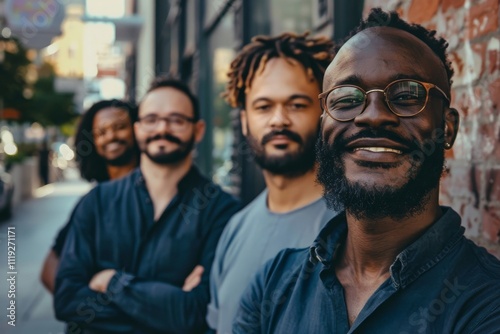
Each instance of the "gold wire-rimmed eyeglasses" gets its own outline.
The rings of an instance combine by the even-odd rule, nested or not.
[[[387,85],[385,89],[373,89],[366,91],[355,85],[340,85],[322,93],[318,96],[323,109],[329,116],[338,121],[344,122],[353,120],[365,110],[367,102],[367,95],[373,92],[379,92],[384,94],[385,100],[390,110],[399,117],[411,117],[420,113],[426,106],[428,102],[431,88],[433,88],[440,92],[449,104],[450,100],[444,91],[434,84],[410,79],[401,79],[392,82]]]

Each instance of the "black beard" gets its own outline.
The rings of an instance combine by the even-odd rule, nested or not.
[[[111,166],[118,167],[126,165],[130,163],[134,157],[135,153],[135,151],[133,147],[128,147],[125,152],[121,155],[113,159],[104,159],[106,164]]]
[[[388,186],[374,186],[368,187],[358,182],[353,183],[347,180],[345,173],[345,166],[343,162],[343,157],[346,152],[345,147],[347,140],[338,137],[332,147],[325,144],[323,139],[319,139],[316,146],[317,156],[319,164],[317,179],[324,188],[324,197],[329,208],[338,211],[344,209],[358,219],[377,220],[388,217],[397,220],[412,216],[422,212],[431,191],[438,187],[444,164],[444,143],[438,140],[434,140],[435,149],[430,151],[422,148],[422,144],[411,143],[400,139],[399,141],[411,148],[409,156],[412,165],[406,175],[408,182],[399,188]],[[393,133],[380,132],[371,134],[365,133],[365,137],[394,137]],[[383,164],[374,164],[366,163],[364,167],[379,168],[384,168]]]
[[[264,170],[276,175],[283,175],[291,178],[303,175],[312,169],[316,161],[315,152],[315,146],[317,138],[317,132],[309,135],[304,140],[297,134],[286,129],[279,131],[274,131],[265,135],[260,144],[251,134],[247,126],[247,139],[256,163]],[[292,153],[288,153],[280,157],[269,157],[265,151],[264,146],[274,135],[285,135],[300,145],[298,150]]]
[[[195,142],[195,138],[194,134],[188,141],[184,142],[177,138],[170,135],[158,136],[152,138],[148,138],[146,142],[146,147],[141,148],[141,152],[145,154],[149,159],[157,164],[161,165],[172,164],[179,162],[185,159],[191,152],[194,146]],[[147,149],[147,143],[161,138],[163,138],[179,144],[179,148],[172,152],[166,153],[159,153],[152,155]]]

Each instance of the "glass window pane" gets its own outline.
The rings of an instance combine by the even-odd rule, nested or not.
[[[231,168],[231,153],[233,138],[230,115],[231,108],[221,96],[228,81],[227,74],[230,64],[235,55],[235,34],[233,25],[234,21],[234,14],[232,11],[226,14],[210,38],[210,53],[212,56],[212,87],[211,92],[212,100],[211,111],[213,126],[213,164],[212,168],[214,181],[227,188],[232,188],[229,172]]]
[[[301,33],[312,30],[312,2],[300,0],[271,0],[270,2],[271,18],[272,16],[271,24],[272,34],[274,35],[286,32],[292,32]]]

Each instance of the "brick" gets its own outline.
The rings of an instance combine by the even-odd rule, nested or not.
[[[462,47],[449,55],[450,60],[455,71],[454,81],[455,87],[465,85],[470,85],[479,79],[484,72],[485,68],[483,62],[485,49],[484,44],[473,44],[472,46],[466,42]]]
[[[465,0],[443,0],[442,3],[442,11],[445,12],[449,9],[452,8],[460,8],[464,6]]]
[[[442,179],[441,182],[441,201],[443,204],[446,198],[446,203],[450,205],[457,204],[464,201],[468,201],[472,196],[471,190],[472,186],[470,168],[470,164],[455,164],[451,162],[447,162],[448,171]],[[459,201],[455,203],[458,199]]]
[[[449,46],[448,50],[455,50],[459,45],[463,43],[464,39],[465,25],[465,15],[466,11],[463,9],[459,10],[451,11],[447,13],[441,18],[437,20],[437,29],[438,35],[444,37],[448,42]]]
[[[466,234],[470,237],[476,237],[481,235],[480,225],[481,213],[479,209],[479,193],[473,184],[473,179],[475,179],[476,171],[471,169],[471,164],[464,161],[457,162],[451,161],[447,163],[450,171],[446,176],[442,178],[440,189],[440,204],[450,206],[459,213],[462,218],[462,224],[466,229]]]
[[[476,86],[472,91],[472,95],[469,87],[458,89],[452,91],[452,106],[456,108],[459,112],[463,121],[467,117],[478,114],[483,104],[483,90],[481,86]]]
[[[476,55],[472,60],[480,58],[482,60],[478,63],[474,63],[470,64],[471,66],[476,67],[475,72],[477,76],[476,80],[477,79],[482,77],[485,71],[486,63],[486,54],[487,44],[485,43],[472,43],[471,47],[473,51]]]
[[[500,52],[500,42],[498,38],[493,38],[488,42],[487,51],[488,73],[488,74],[492,74],[500,68],[500,60],[499,56]]]
[[[493,243],[500,243],[500,208],[496,207],[490,207],[486,206],[482,213],[482,234],[485,239]]]
[[[460,123],[459,132],[454,145],[454,151],[456,158],[463,159],[469,161],[475,161],[476,156],[478,155],[477,148],[479,144],[478,142],[480,138],[478,134],[477,123],[476,119],[478,118],[478,115],[473,115],[468,117],[462,117]]]
[[[363,13],[363,17],[367,16],[371,8],[379,7],[383,9],[384,10],[394,10],[399,11],[401,6],[401,0],[368,0],[366,1],[365,1]]]
[[[498,6],[499,8],[498,0],[487,0],[483,2],[475,5],[470,6],[469,17],[467,24],[468,32],[468,38],[471,40],[478,37],[485,35],[498,29]]]
[[[458,51],[453,51],[448,54],[448,57],[454,71],[454,79],[453,77],[455,87],[461,85],[462,78],[465,64],[464,63],[461,56]]]
[[[492,82],[488,85],[489,95],[490,99],[489,100],[492,104],[491,108],[498,114],[499,108],[500,110],[500,77]]]
[[[425,1],[419,0],[412,0],[408,13],[408,21],[415,23],[419,23],[426,22],[432,19],[437,12],[440,4],[441,0],[429,0]]]
[[[479,161],[483,162],[489,160],[493,158],[498,146],[497,143],[498,142],[495,129],[495,124],[486,122],[478,126],[478,138],[476,146],[472,153],[472,157],[474,161]]]
[[[485,173],[485,199],[488,206],[500,208],[500,167],[496,167],[489,170]]]
[[[462,219],[462,226],[466,227],[465,235],[470,238],[473,237],[479,237],[481,234],[481,211],[477,208],[470,204],[464,202],[461,212],[459,212]]]

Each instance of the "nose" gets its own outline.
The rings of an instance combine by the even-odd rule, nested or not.
[[[109,128],[105,130],[104,139],[107,141],[105,142],[110,142],[116,139],[116,131],[114,129],[110,128]]]
[[[283,105],[279,104],[280,105],[276,105],[276,106],[272,112],[271,118],[268,124],[272,127],[280,128],[284,128],[290,126],[291,122],[288,113],[286,109]]]
[[[395,126],[399,124],[400,120],[399,116],[398,116],[391,111],[385,99],[384,91],[380,91],[370,91],[367,95],[367,99],[365,103],[365,108],[362,113],[357,116],[354,120],[354,122],[357,126],[374,127],[391,126]]]
[[[158,119],[156,126],[156,131],[165,132],[166,130],[170,130],[170,124],[167,119]]]

